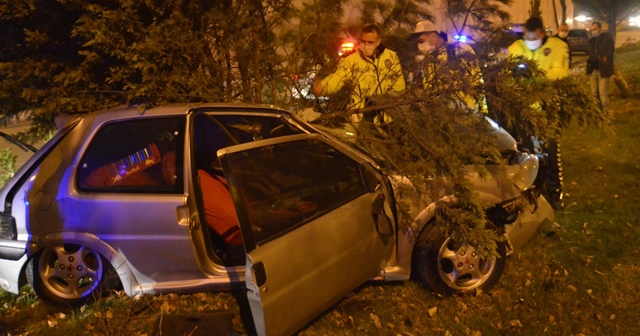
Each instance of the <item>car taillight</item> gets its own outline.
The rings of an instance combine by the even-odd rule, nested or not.
[[[0,214],[0,239],[8,239],[15,240],[16,236],[15,221],[13,217],[8,215],[2,214]]]

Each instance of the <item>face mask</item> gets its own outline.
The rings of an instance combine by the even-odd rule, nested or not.
[[[568,36],[568,32],[560,32],[559,31],[558,36],[562,38],[566,38]]]
[[[594,38],[599,36],[600,34],[600,32],[598,31],[591,31],[591,36],[594,37]]]
[[[434,48],[434,45],[432,45],[427,41],[423,41],[425,42],[419,43],[417,44],[418,49],[423,55],[427,55],[433,52]]]
[[[542,44],[542,39],[538,39],[536,40],[525,40],[525,43],[528,48],[528,49],[533,50],[539,49]]]
[[[373,57],[375,53],[376,47],[375,45],[365,45],[361,44],[359,47],[359,48],[365,56],[369,57]]]

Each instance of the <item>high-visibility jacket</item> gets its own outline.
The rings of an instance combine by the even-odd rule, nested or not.
[[[400,62],[395,52],[389,49],[382,47],[373,58],[367,57],[362,54],[360,50],[340,60],[336,71],[323,79],[321,83],[323,88],[322,95],[328,95],[333,94],[340,90],[347,82],[351,82],[355,86],[350,94],[350,102],[347,109],[355,109],[365,107],[366,99],[377,95],[386,94],[392,92],[402,92],[405,88],[405,83]]]
[[[559,38],[546,36],[543,40],[542,46],[535,50],[530,50],[526,45],[524,39],[516,40],[508,49],[508,55],[521,56],[536,61],[540,69],[544,71],[547,78],[552,79],[567,77],[569,73],[569,49],[567,44]]]

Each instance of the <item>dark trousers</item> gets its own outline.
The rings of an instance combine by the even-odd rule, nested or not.
[[[561,201],[563,189],[563,173],[561,156],[560,145],[560,139],[556,140],[547,140],[544,145],[545,150],[548,155],[545,183],[550,202]]]

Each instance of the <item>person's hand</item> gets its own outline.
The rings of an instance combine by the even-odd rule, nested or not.
[[[312,88],[313,93],[315,97],[321,96],[323,88],[320,77],[316,75],[314,78]]]

